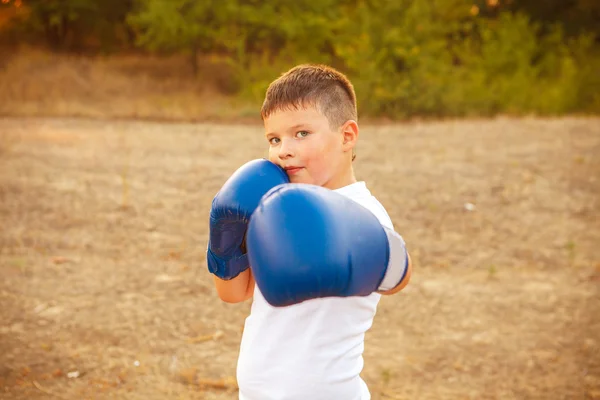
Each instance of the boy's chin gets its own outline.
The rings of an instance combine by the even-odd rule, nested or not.
[[[295,176],[291,176],[289,177],[290,183],[303,183],[301,184],[309,183],[307,180],[300,177]]]
[[[289,176],[290,182],[290,183],[303,184],[315,184],[315,182],[309,177],[297,175],[291,175],[293,176]]]

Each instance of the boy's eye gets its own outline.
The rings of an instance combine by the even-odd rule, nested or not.
[[[269,143],[272,145],[276,145],[275,144],[279,143],[279,138],[274,137],[269,139]]]
[[[302,137],[307,137],[309,134],[309,132],[305,131],[300,131],[296,133],[296,136],[299,137],[304,138]]]

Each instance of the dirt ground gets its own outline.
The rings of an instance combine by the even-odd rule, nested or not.
[[[210,201],[227,177],[246,160],[265,156],[266,143],[260,126],[158,123],[90,120],[6,118],[0,121],[0,368],[0,399],[236,399],[235,369],[244,318],[250,310],[250,301],[230,306],[217,298],[205,261]],[[376,399],[600,399],[600,119],[501,119],[362,126],[355,171],[387,208],[398,231],[405,237],[415,264],[412,282],[402,293],[382,299],[373,327],[367,334],[363,376]]]

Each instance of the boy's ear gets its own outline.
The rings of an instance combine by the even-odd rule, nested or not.
[[[359,131],[358,125],[356,121],[352,120],[348,120],[342,125],[341,130],[342,135],[343,139],[343,151],[351,151],[355,146],[358,139]]]

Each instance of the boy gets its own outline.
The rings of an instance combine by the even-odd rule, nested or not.
[[[385,209],[368,190],[365,183],[356,180],[352,165],[359,130],[357,122],[356,100],[353,86],[342,73],[324,65],[300,65],[288,71],[269,85],[261,112],[269,148],[269,160],[252,160],[234,173],[215,197],[211,211],[207,261],[219,296],[224,302],[237,303],[253,297],[251,312],[245,323],[237,369],[240,400],[370,400],[369,390],[360,376],[363,365],[364,334],[371,326],[381,296],[399,292],[409,281],[412,267],[401,237],[393,231],[393,225]]]

